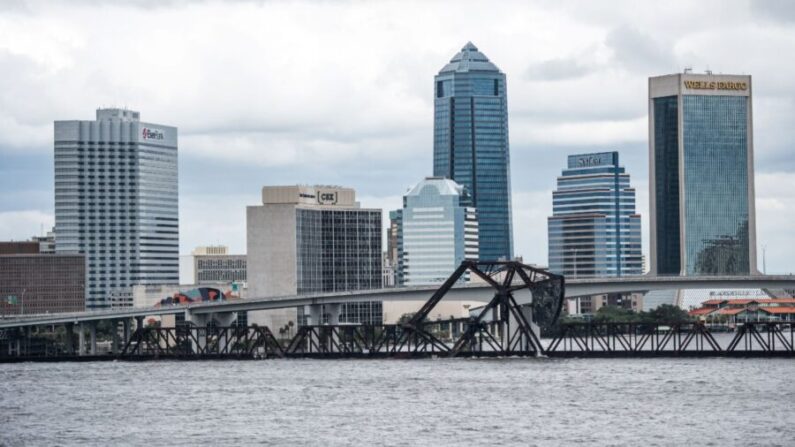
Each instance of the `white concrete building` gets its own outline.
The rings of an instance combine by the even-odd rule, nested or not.
[[[262,205],[247,207],[247,249],[248,295],[252,297],[284,296],[352,290],[377,289],[382,287],[382,213],[380,209],[363,209],[355,200],[354,189],[333,186],[265,186],[262,192]],[[339,322],[380,322],[382,318],[381,302],[373,303],[353,303],[343,306]],[[251,313],[249,320],[276,330],[291,320],[298,324],[303,318],[303,309]]]

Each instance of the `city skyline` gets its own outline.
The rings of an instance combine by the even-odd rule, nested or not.
[[[572,153],[619,150],[638,190],[638,211],[643,217],[644,252],[649,253],[646,83],[649,76],[680,72],[689,64],[699,71],[750,73],[754,76],[758,262],[762,269],[762,245],[767,245],[767,272],[790,272],[795,266],[784,248],[792,245],[791,216],[795,198],[787,186],[795,181],[787,141],[792,139],[785,120],[792,108],[793,72],[773,55],[793,47],[792,31],[785,28],[793,13],[766,10],[755,3],[721,14],[722,24],[695,11],[649,10],[634,17],[621,12],[612,18],[585,19],[585,11],[574,11],[566,6],[528,7],[511,12],[518,18],[557,18],[562,22],[557,31],[544,24],[532,35],[547,43],[573,30],[567,41],[517,51],[504,31],[519,33],[519,26],[508,20],[501,33],[492,28],[456,30],[448,24],[418,47],[420,37],[406,37],[402,31],[428,26],[410,23],[403,14],[393,18],[397,30],[381,31],[362,25],[362,32],[373,32],[373,42],[354,46],[333,27],[321,28],[317,35],[348,50],[334,56],[343,62],[330,65],[327,55],[313,53],[322,40],[291,47],[291,55],[259,38],[244,49],[271,49],[274,63],[290,72],[323,66],[326,71],[311,88],[306,77],[254,80],[263,67],[247,64],[242,51],[225,55],[229,68],[220,72],[207,68],[187,77],[177,63],[158,64],[133,76],[120,74],[121,62],[101,66],[102,58],[84,53],[98,44],[97,55],[111,54],[99,41],[105,26],[88,24],[78,14],[91,4],[78,4],[73,11],[35,1],[26,8],[13,8],[0,20],[5,31],[21,38],[6,40],[2,62],[9,68],[8,84],[0,143],[4,191],[14,190],[0,200],[0,228],[6,239],[25,239],[42,226],[52,226],[52,120],[67,118],[88,119],[92,108],[111,102],[140,110],[153,122],[166,122],[180,127],[180,253],[186,253],[197,244],[224,243],[235,252],[244,252],[245,204],[256,203],[256,189],[263,184],[314,183],[344,184],[360,191],[363,207],[399,208],[401,195],[415,179],[431,174],[432,110],[428,85],[448,56],[470,40],[497,62],[511,83],[510,115],[515,251],[531,263],[546,260],[546,239],[530,236],[544,232],[557,168]],[[153,26],[178,12],[209,22],[220,6],[211,3],[190,8],[177,2],[161,8],[109,7],[105,13],[128,15],[131,25]],[[237,40],[254,31],[244,14],[259,18],[260,10],[248,3],[224,6],[224,12],[242,21]],[[133,53],[132,59],[142,61],[159,52],[164,57],[188,42],[175,36],[184,25],[176,22],[173,30],[162,31],[171,39],[166,49]],[[648,24],[654,15],[680,18],[678,38],[666,45],[666,30]],[[178,60],[204,68],[217,55],[212,46],[199,56],[189,52]],[[733,51],[749,50],[749,57],[740,59],[710,43],[735,41]],[[310,6],[317,14],[338,12],[352,21],[344,6]],[[49,19],[64,38],[36,32]],[[390,6],[370,6],[359,12],[377,18]],[[293,21],[303,13],[284,5],[261,7],[282,9]],[[346,76],[344,66],[355,59],[363,69]],[[755,48],[773,34],[783,37],[760,51]],[[284,82],[297,95],[287,98],[277,92]],[[236,83],[258,86],[245,97]],[[331,85],[343,86],[349,106]],[[214,214],[236,217],[219,223],[210,217]],[[153,48],[153,37],[144,37],[142,48]],[[743,41],[731,25],[743,24]],[[131,48],[132,40],[116,40],[122,48]],[[589,29],[574,32],[584,22]],[[308,108],[308,95],[317,103]],[[11,25],[12,18],[24,25]]]

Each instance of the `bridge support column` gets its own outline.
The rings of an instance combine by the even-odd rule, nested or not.
[[[329,319],[328,321],[329,325],[339,325],[339,321],[341,312],[341,304],[337,303],[335,304],[331,304],[324,306],[329,315]],[[327,348],[330,352],[334,350],[334,344],[339,345],[340,340],[338,338],[335,332],[332,331],[331,336]]]
[[[212,314],[211,321],[215,321],[218,327],[228,328],[231,327],[234,322],[237,318],[237,314],[234,312],[227,312],[221,313]],[[227,331],[217,333],[218,339],[216,344],[217,348],[217,353],[225,353],[229,340],[229,333]]]
[[[74,355],[75,351],[74,346],[74,323],[67,323],[65,326],[65,343],[66,353],[70,355]]]
[[[96,336],[96,328],[98,322],[94,321],[89,324],[89,333],[90,337],[89,350],[90,355],[97,355]]]
[[[314,304],[307,306],[309,309],[309,318],[306,325],[320,325],[322,316],[322,305],[318,304]]]
[[[24,331],[25,336],[23,345],[24,347],[24,354],[26,355],[30,355],[31,351],[31,337],[33,328],[31,326],[27,326]]]
[[[123,342],[125,345],[129,342],[130,338],[131,320],[132,319],[126,318],[123,321]]]
[[[84,323],[80,323],[78,327],[78,355],[83,356],[86,351],[85,328]]]
[[[111,336],[112,334],[111,353],[115,355],[120,354],[120,338],[118,320],[111,320]]]
[[[191,346],[193,354],[204,354],[207,346],[207,332],[208,314],[194,314],[187,310],[185,311],[185,321],[190,323],[189,330],[195,333],[195,338],[191,336]]]
[[[341,304],[337,303],[338,304],[332,304],[326,305],[326,310],[329,315],[329,325],[338,325],[340,317],[341,311]]]

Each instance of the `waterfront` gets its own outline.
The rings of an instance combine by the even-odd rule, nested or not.
[[[795,394],[789,382],[794,363],[787,359],[579,359],[563,360],[541,359],[312,360],[157,362],[27,363],[0,365],[0,445],[145,445],[167,442],[173,445],[230,445],[234,444],[307,445],[495,445],[593,445],[788,445],[795,435],[795,419],[790,405]]]

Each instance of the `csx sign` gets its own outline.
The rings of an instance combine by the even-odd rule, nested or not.
[[[318,192],[317,197],[318,203],[322,205],[335,205],[337,202],[337,192]]]

